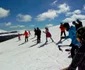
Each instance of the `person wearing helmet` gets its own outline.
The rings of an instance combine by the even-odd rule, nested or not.
[[[73,58],[75,54],[75,53],[79,47],[80,43],[77,41],[76,36],[76,28],[74,26],[70,26],[69,23],[64,23],[64,26],[65,30],[69,32],[69,35],[65,37],[67,38],[70,38],[71,40],[71,47],[72,45],[71,52],[71,57]]]
[[[70,65],[68,65],[70,66],[64,69],[61,70],[76,70],[77,67],[78,69],[79,70],[85,70],[85,27],[82,27],[78,29],[76,33],[77,39],[81,44],[80,48],[79,49],[73,59]]]

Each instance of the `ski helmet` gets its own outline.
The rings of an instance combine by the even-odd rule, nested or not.
[[[73,20],[72,24],[76,24],[75,20],[74,22]]]
[[[77,31],[76,33],[77,37],[78,38],[79,38],[83,41],[85,41],[85,27],[80,27]]]
[[[69,23],[65,22],[67,23],[64,23],[63,25],[67,30],[68,31],[70,27]]]

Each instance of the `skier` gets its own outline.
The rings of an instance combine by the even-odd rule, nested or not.
[[[65,29],[62,23],[61,22],[59,29],[60,27],[61,33],[60,41],[61,41],[63,37],[62,36],[64,32],[64,37],[66,37]]]
[[[74,20],[72,23],[76,28],[76,30],[80,27],[78,25]]]
[[[77,37],[77,39],[81,44],[81,45],[78,51],[74,57],[70,65],[66,68],[62,69],[63,70],[76,70],[77,66],[78,68],[78,70],[85,70],[85,27],[82,27],[78,29],[76,33]]]
[[[77,41],[76,36],[76,28],[72,26],[69,25],[69,23],[64,23],[64,26],[65,30],[69,32],[69,35],[65,37],[67,38],[65,39],[70,38],[72,39],[71,44],[72,48],[71,49],[71,57],[73,58],[75,54],[75,51],[77,51],[80,45],[81,44]]]
[[[37,34],[36,29],[36,28],[34,28],[34,39],[36,36],[36,32]]]
[[[28,40],[28,33],[25,29],[24,36],[25,34],[25,42],[29,41]]]
[[[28,31],[29,36],[32,34],[30,33],[32,32]]]
[[[46,26],[45,28],[45,32],[43,31],[45,34],[46,32],[46,42],[45,43],[49,42],[48,41],[47,38],[50,38],[52,41],[53,43],[54,41],[52,38],[51,33],[50,33],[48,28]]]
[[[21,40],[21,37],[19,36],[21,36],[18,32],[18,40]]]
[[[41,30],[37,27],[36,33],[37,37],[37,43],[40,43],[41,39]]]
[[[78,19],[76,20],[79,27],[82,27],[83,26],[81,21]]]
[[[74,20],[72,23],[76,28],[76,30],[81,27],[82,27],[82,23],[76,23]]]

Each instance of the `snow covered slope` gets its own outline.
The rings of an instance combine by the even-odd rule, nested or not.
[[[7,32],[7,31],[0,29],[0,33],[3,32]]]
[[[34,32],[31,31],[31,36],[29,37],[29,41],[26,43],[24,43],[24,36],[21,36],[21,41],[18,41],[18,38],[16,38],[6,41],[2,43],[0,43],[0,70],[60,70],[64,67],[66,67],[70,64],[71,60],[72,59],[67,57],[71,54],[67,54],[69,53],[65,51],[65,48],[70,48],[68,47],[62,47],[63,51],[63,52],[58,49],[58,46],[49,39],[49,41],[47,45],[44,45],[45,41],[45,34],[44,34],[42,29],[41,43],[36,45],[36,38],[32,38],[34,37]],[[55,27],[50,27],[49,31],[51,32],[52,36],[52,37],[56,43],[59,41],[60,37],[60,31],[59,26],[53,26]],[[64,43],[61,44],[66,45],[71,43],[71,40],[69,39],[62,42]],[[23,32],[24,34],[24,31]]]
[[[21,41],[18,41],[18,38],[16,38],[6,41],[2,43],[0,43],[0,70],[59,70],[69,65],[71,61],[71,58],[68,58],[68,54],[69,56],[68,52],[65,52],[64,49],[66,48],[70,48],[68,47],[62,47],[63,51],[63,52],[61,51],[59,51],[58,47],[54,42],[53,44],[49,38],[49,41],[47,45],[43,45],[45,42],[45,35],[42,31],[41,42],[41,43],[37,45],[36,44],[36,38],[32,38],[34,37],[34,33],[32,32],[30,33],[33,34],[29,37],[29,41],[26,43],[24,43],[24,36],[21,36]],[[60,31],[58,27],[60,26],[53,26],[55,27],[51,27],[50,30],[51,33],[53,38],[56,43],[59,41]],[[70,40],[67,40],[62,43],[63,44],[68,44],[66,43],[70,44]]]
[[[65,51],[65,48],[70,48],[68,47],[62,47],[63,51],[63,52],[59,50],[57,44],[56,46],[54,42],[53,44],[49,38],[49,41],[47,45],[44,45],[45,41],[45,34],[44,34],[42,29],[41,43],[37,45],[36,44],[36,38],[32,38],[34,37],[34,32],[31,32],[31,36],[29,37],[29,41],[26,43],[24,43],[24,36],[21,36],[21,41],[18,41],[18,38],[11,39],[7,41],[0,43],[0,70],[60,70],[64,67],[66,67],[70,64],[71,60],[72,59],[67,57],[71,54],[67,54],[69,53]],[[56,43],[59,41],[60,37],[60,31],[59,26],[53,26],[55,27],[50,27],[49,31],[51,32],[52,36],[52,37]],[[70,42],[70,39],[66,40],[61,44],[65,44],[64,45],[70,44],[71,40]],[[84,22],[83,25],[85,25]],[[21,32],[24,33],[24,32],[25,31]]]

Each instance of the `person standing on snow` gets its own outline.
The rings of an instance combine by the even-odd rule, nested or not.
[[[74,57],[70,65],[66,68],[62,69],[63,70],[76,70],[78,66],[78,70],[85,70],[85,27],[80,27],[77,31],[76,33],[77,39],[81,44],[81,45],[78,51]]]
[[[66,36],[65,29],[62,23],[61,22],[59,29],[60,27],[61,32],[60,41],[61,41],[63,37],[62,38],[63,33],[65,38]]]
[[[76,20],[79,27],[83,27],[82,22],[78,19]]]
[[[34,39],[36,37],[37,31],[35,27],[34,30]]]
[[[72,22],[72,24],[76,27],[76,31],[79,27],[75,21]]]
[[[36,29],[37,34],[36,32],[37,38],[37,43],[40,43],[41,41],[41,31],[37,26],[37,31]]]
[[[83,26],[82,23],[83,22],[76,23],[74,20],[72,23],[76,28],[76,30],[81,27]]]
[[[70,26],[69,23],[64,23],[64,26],[65,30],[69,32],[69,35],[64,38],[68,39],[66,38],[71,38],[72,42],[71,40],[71,47],[72,45],[71,52],[71,57],[73,58],[75,54],[75,51],[77,51],[80,45],[81,44],[77,41],[76,36],[76,28],[74,26]]]
[[[25,29],[24,35],[25,37],[25,42],[29,41],[28,40],[28,33]]]
[[[28,31],[29,36],[32,34],[30,33],[32,32]]]
[[[19,36],[21,36],[18,32],[18,40],[21,40],[21,37]]]
[[[52,38],[51,33],[50,33],[48,28],[46,26],[45,28],[45,32],[43,31],[46,35],[46,44],[48,42],[47,38],[50,38],[52,41],[53,43],[54,41]]]

